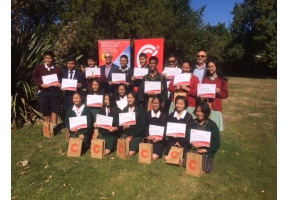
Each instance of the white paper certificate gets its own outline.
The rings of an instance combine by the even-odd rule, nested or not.
[[[199,83],[197,87],[197,96],[202,97],[211,98],[215,98],[216,90],[215,92],[216,88],[216,84],[201,84]]]
[[[191,129],[190,138],[190,143],[194,143],[199,146],[209,147],[210,145],[211,132],[207,131],[197,130],[195,129]]]
[[[42,76],[43,84],[45,84],[49,86],[52,86],[59,83],[58,79],[57,74],[52,74],[50,75]]]
[[[167,75],[166,77],[167,79],[171,79],[177,74],[181,74],[181,70],[179,68],[173,67],[175,68],[169,67],[165,67],[162,73],[162,74],[166,74]]]
[[[62,84],[61,89],[63,90],[67,90],[76,91],[77,87],[77,80],[75,79],[67,79],[63,78],[62,80]]]
[[[99,126],[100,127],[105,129],[109,129],[112,128],[113,118],[113,117],[103,115],[97,114],[96,118],[96,122]]]
[[[134,68],[134,75],[136,79],[141,79],[146,75],[147,75],[149,70],[147,69],[149,68]]]
[[[126,74],[124,73],[112,73],[112,82],[114,82],[114,84],[125,83],[126,81]]]
[[[181,123],[177,123],[167,122],[167,126],[166,133],[167,136],[178,137],[185,138],[186,126],[186,124]]]
[[[117,103],[117,104],[120,109],[122,110],[126,107],[128,103],[127,100],[120,100],[115,102]]]
[[[89,76],[95,76],[96,78],[100,77],[100,68],[93,68],[87,67],[85,68],[86,78]]]
[[[101,107],[102,105],[103,99],[103,95],[87,95],[87,103],[86,103],[88,107]]]
[[[83,128],[87,128],[87,117],[85,116],[81,116],[79,117],[69,117],[69,121],[70,127],[71,130],[77,128],[79,129]]]
[[[173,83],[174,85],[181,84],[190,85],[190,81],[192,74],[190,73],[181,73],[183,74],[178,74],[174,76],[174,83]]]
[[[120,126],[129,125],[136,125],[136,123],[135,112],[130,112],[126,113],[119,113],[119,124]]]
[[[145,84],[144,93],[151,93],[160,94],[161,92],[161,82],[159,81],[145,81]]]
[[[162,140],[164,132],[164,127],[162,126],[151,125],[150,123],[149,128],[149,135],[153,137],[155,139],[157,139]]]

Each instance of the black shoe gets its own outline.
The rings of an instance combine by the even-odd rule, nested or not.
[[[181,165],[182,165],[182,167],[186,168],[186,158],[184,158]]]

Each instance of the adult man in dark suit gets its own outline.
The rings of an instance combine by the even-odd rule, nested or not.
[[[104,56],[106,64],[101,66],[100,65],[101,71],[101,75],[100,80],[102,81],[104,90],[105,92],[109,92],[110,91],[110,87],[108,77],[111,77],[111,75],[115,70],[119,68],[120,67],[112,63],[112,59],[113,57],[111,52],[110,51],[106,51],[104,54]]]

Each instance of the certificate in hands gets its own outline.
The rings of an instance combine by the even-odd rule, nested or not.
[[[199,83],[197,87],[197,96],[200,97],[211,98],[215,98],[216,92],[216,84],[201,84]]]
[[[93,68],[87,67],[85,68],[86,78],[89,76],[95,76],[93,77],[99,78],[100,76],[100,68]]]
[[[134,68],[134,75],[136,78],[137,79],[141,79],[146,75],[147,75],[149,70],[147,69],[149,68]]]
[[[97,114],[96,118],[96,122],[99,126],[101,128],[108,129],[112,128],[113,118],[113,117],[103,115]]]
[[[145,81],[144,93],[151,93],[160,94],[161,92],[161,82],[159,81]]]
[[[119,113],[119,124],[120,126],[129,125],[136,125],[136,123],[135,112],[129,112],[125,113]]]
[[[57,74],[50,74],[52,75],[48,75],[42,76],[43,84],[45,84],[49,86],[52,86],[59,83],[58,79]]]
[[[166,134],[167,136],[178,137],[185,138],[186,126],[186,124],[180,123],[176,123],[168,122],[167,125]]]
[[[149,128],[149,135],[153,137],[153,139],[155,139],[162,140],[164,132],[164,127],[162,126],[151,125],[150,123]]]
[[[211,132],[207,131],[197,130],[195,129],[191,129],[190,138],[190,143],[194,143],[199,146],[209,147],[210,145]]]
[[[62,80],[62,84],[61,89],[64,90],[76,91],[77,87],[77,80],[75,79],[67,79],[63,78]]]
[[[76,128],[80,129],[83,128],[87,128],[87,117],[85,116],[81,116],[79,117],[69,117],[69,122],[70,128],[71,130]]]
[[[126,107],[128,103],[127,100],[120,100],[115,102],[117,103],[117,104],[120,109],[122,110]]]
[[[165,67],[162,73],[162,74],[166,74],[167,75],[166,78],[171,79],[177,74],[180,74],[181,72],[182,71],[178,68],[174,67],[175,68],[169,67]]]
[[[124,73],[112,73],[112,83],[113,81],[115,85],[116,84],[125,83],[126,81],[126,74]]]
[[[103,99],[103,95],[87,95],[87,101],[86,103],[88,107],[101,107],[102,105]]]
[[[173,85],[181,84],[190,85],[190,81],[192,74],[190,73],[184,73],[180,74],[176,74],[174,77],[174,81]]]

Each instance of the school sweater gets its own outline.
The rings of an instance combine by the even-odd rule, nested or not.
[[[144,109],[140,106],[136,107],[135,107],[134,113],[135,112],[136,125],[130,125],[130,127],[129,129],[123,130],[123,134],[127,134],[125,135],[135,137],[142,136],[144,133],[146,121],[146,113]],[[123,113],[129,112],[129,105],[124,108]]]
[[[149,136],[149,125],[163,126],[164,127],[166,126],[167,116],[165,113],[160,113],[160,116],[158,117],[152,117],[151,114],[151,110],[146,113],[146,120],[145,135],[146,137]]]
[[[228,97],[228,82],[224,79],[222,79],[218,77],[211,81],[209,77],[204,77],[202,83],[212,84],[216,84],[216,88],[219,88],[221,90],[220,94],[216,93],[216,97],[214,98],[209,98],[209,101],[211,104],[212,109],[218,111],[222,112],[222,99],[224,99]]]
[[[197,84],[199,83],[199,79],[194,75],[193,74],[190,80],[190,83],[189,88],[190,88],[189,92],[181,89],[177,91],[174,89],[177,88],[173,86],[174,80],[174,76],[172,79],[169,85],[169,86],[168,90],[173,93],[181,92],[185,92],[188,100],[188,104],[190,107],[194,107],[196,106],[197,88]],[[172,95],[171,101],[174,102],[174,95]]]
[[[43,65],[38,65],[35,69],[32,75],[32,81],[38,86],[38,90],[42,92],[50,92],[59,91],[59,87],[51,86],[47,88],[43,88],[42,89],[41,84],[43,84],[42,76],[44,76],[53,74],[57,74],[58,80],[60,82],[61,82],[62,74],[60,67],[54,66],[53,70],[52,67],[49,72],[47,68],[46,70],[44,63]]]
[[[119,131],[121,129],[119,128],[123,128],[119,126],[119,113],[121,112],[119,108],[116,108],[116,111],[113,113],[109,113],[108,115],[109,117],[113,117],[113,121],[112,125],[113,127],[117,127]],[[99,129],[99,133],[104,134],[110,135],[114,134],[114,132],[110,132],[108,129],[100,128]],[[100,109],[99,114],[102,115],[106,115],[106,111],[105,111],[102,109]]]

